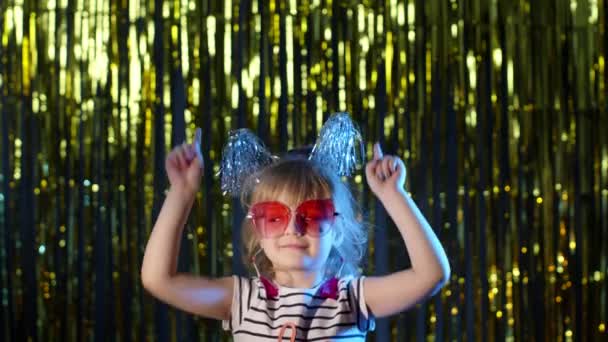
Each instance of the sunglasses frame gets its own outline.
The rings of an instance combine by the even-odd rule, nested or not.
[[[282,236],[285,232],[293,215],[299,215],[298,211],[302,205],[309,202],[318,201],[324,202],[328,201],[330,202],[334,212],[330,220],[332,228],[336,217],[341,214],[335,211],[335,206],[332,199],[310,199],[301,202],[294,210],[283,202],[277,201],[266,201],[258,202],[252,205],[245,218],[251,219],[255,232],[265,238],[270,238]],[[288,214],[287,221],[280,234],[276,235],[264,234],[264,229],[257,227],[253,211],[255,207],[263,204],[278,204],[288,209]],[[331,229],[328,229],[324,232],[317,235],[312,235],[308,233],[308,229],[305,227],[300,228],[297,217],[296,216],[295,225],[296,233],[300,235],[308,235],[312,237],[321,237],[328,233]]]

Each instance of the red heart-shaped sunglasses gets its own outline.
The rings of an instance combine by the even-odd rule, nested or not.
[[[321,236],[328,232],[339,213],[335,212],[335,208],[332,199],[313,199],[302,202],[295,210],[295,229],[301,235],[306,234],[310,236],[317,237]],[[282,235],[285,231],[291,218],[292,210],[286,204],[276,201],[258,202],[252,206],[247,215],[247,218],[251,219],[258,234],[265,238],[277,237]]]

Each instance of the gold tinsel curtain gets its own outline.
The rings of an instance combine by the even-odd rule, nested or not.
[[[361,127],[370,154],[373,140],[382,141],[388,153],[400,154],[408,167],[407,188],[435,228],[449,254],[453,277],[438,296],[405,313],[380,321],[370,340],[478,340],[597,341],[607,339],[608,147],[606,104],[606,2],[594,0],[549,1],[503,0],[275,1],[141,0],[1,0],[0,11],[0,341],[39,340],[227,340],[218,323],[177,312],[153,300],[142,289],[138,273],[145,243],[167,186],[162,159],[171,147],[190,137],[195,126],[203,126],[206,167],[202,186],[184,237],[179,269],[214,276],[243,271],[236,246],[242,209],[220,193],[217,174],[221,149],[230,128],[252,127],[275,152],[312,142],[324,119],[333,111],[349,111]],[[398,231],[368,191],[362,173],[351,182],[376,229],[371,236],[366,273],[381,274],[409,266]]]

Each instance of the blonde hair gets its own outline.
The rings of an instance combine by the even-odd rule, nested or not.
[[[283,194],[289,194],[291,205],[295,205],[309,199],[322,198],[332,198],[336,209],[339,214],[336,218],[334,228],[341,243],[333,246],[326,262],[325,269],[326,276],[335,276],[340,270],[340,276],[351,275],[355,276],[359,275],[359,264],[365,254],[368,236],[366,224],[348,186],[333,172],[302,156],[306,155],[300,149],[300,153],[288,155],[250,176],[245,180],[240,199],[244,209],[248,211],[252,204],[260,201],[273,200]],[[249,271],[253,273],[252,257],[261,249],[260,245],[250,220],[245,217],[241,228],[242,236],[243,260]],[[260,273],[273,277],[272,263],[262,251],[255,258]]]

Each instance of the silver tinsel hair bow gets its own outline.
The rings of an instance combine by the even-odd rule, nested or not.
[[[271,163],[276,157],[271,154],[266,148],[263,143],[254,133],[247,129],[243,128],[231,132],[223,150],[219,174],[221,174],[221,189],[224,194],[229,193],[234,196],[238,195],[245,178],[265,166]]]
[[[347,112],[333,113],[322,127],[318,137],[311,153],[308,159],[316,161],[319,165],[323,165],[333,170],[340,176],[350,176],[355,169],[362,163],[364,155],[364,146],[361,135]]]
[[[349,176],[364,159],[364,146],[361,135],[351,119],[348,113],[334,113],[323,125],[308,159],[333,171],[340,176]],[[221,174],[221,188],[224,194],[229,193],[234,196],[238,196],[245,179],[262,168],[272,163],[278,157],[273,155],[268,151],[259,138],[248,129],[239,129],[231,132],[223,151],[219,174]]]

